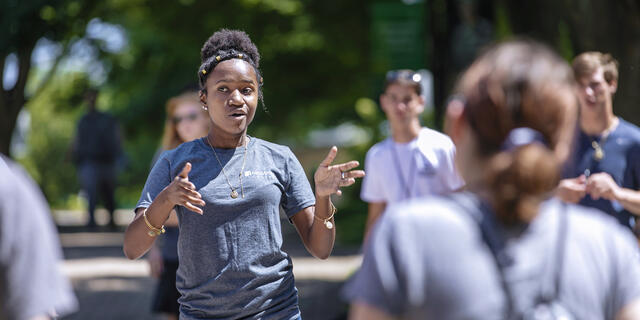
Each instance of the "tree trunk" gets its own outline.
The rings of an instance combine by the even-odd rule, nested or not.
[[[434,80],[433,84],[434,112],[435,124],[437,129],[442,129],[442,121],[444,117],[445,106],[444,105],[447,94],[449,74],[447,66],[449,53],[450,41],[450,22],[448,18],[448,1],[444,0],[435,0],[428,2],[431,15],[429,19],[432,38],[432,43],[430,47],[432,51],[431,55],[432,59],[430,66]]]

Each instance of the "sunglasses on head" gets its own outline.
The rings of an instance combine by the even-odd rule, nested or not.
[[[420,83],[421,79],[421,75],[418,73],[411,70],[391,70],[386,73],[386,77],[385,78],[387,82],[393,82],[401,79],[411,81],[416,83]]]
[[[190,122],[195,121],[198,117],[198,113],[190,113],[190,114],[183,116],[174,116],[172,119],[172,120],[175,126],[184,120],[189,120]]]

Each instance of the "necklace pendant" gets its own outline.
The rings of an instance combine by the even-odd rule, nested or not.
[[[230,196],[232,197],[230,198],[236,199],[238,196],[238,192],[236,190],[232,190]]]
[[[605,156],[604,152],[600,143],[595,141],[592,141],[592,147],[594,150],[593,158],[597,161],[601,161],[604,157]]]
[[[604,157],[604,152],[601,147],[599,147],[595,149],[594,155],[593,155],[595,160],[598,161],[602,160]]]
[[[331,221],[327,220],[325,220],[324,223],[325,227],[330,230],[333,229],[333,223]]]

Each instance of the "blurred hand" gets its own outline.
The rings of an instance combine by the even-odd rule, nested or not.
[[[163,260],[161,252],[154,244],[150,249],[147,261],[149,265],[150,269],[151,275],[154,278],[159,278],[162,272],[163,268]]]
[[[203,213],[202,209],[195,206],[204,206],[205,204],[200,194],[196,190],[195,186],[189,180],[188,175],[191,170],[191,164],[187,162],[180,173],[163,191],[171,204],[183,206],[192,211],[202,215]]]
[[[609,200],[615,200],[615,195],[618,191],[619,187],[617,184],[609,174],[603,172],[599,173],[593,174],[587,179],[586,186],[586,192],[595,200],[602,198]]]
[[[576,203],[580,201],[586,194],[586,179],[584,175],[578,176],[580,177],[569,179],[565,179],[561,180],[557,188],[556,192],[556,196],[562,200],[566,202],[572,203]]]
[[[322,197],[329,196],[334,193],[340,196],[342,193],[339,187],[349,186],[355,183],[355,178],[359,178],[364,177],[365,173],[363,170],[350,170],[360,165],[357,161],[351,161],[346,163],[331,165],[337,154],[337,147],[333,146],[326,157],[319,166],[314,175],[316,196]]]

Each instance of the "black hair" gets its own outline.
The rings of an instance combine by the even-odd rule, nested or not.
[[[200,90],[206,92],[206,79],[213,69],[222,61],[233,59],[240,59],[245,61],[253,67],[256,75],[256,79],[258,83],[258,97],[266,112],[266,107],[264,103],[262,90],[263,84],[263,79],[259,67],[260,55],[256,46],[245,32],[237,30],[221,29],[213,34],[204,44],[201,50],[201,64],[198,70],[198,75]]]

